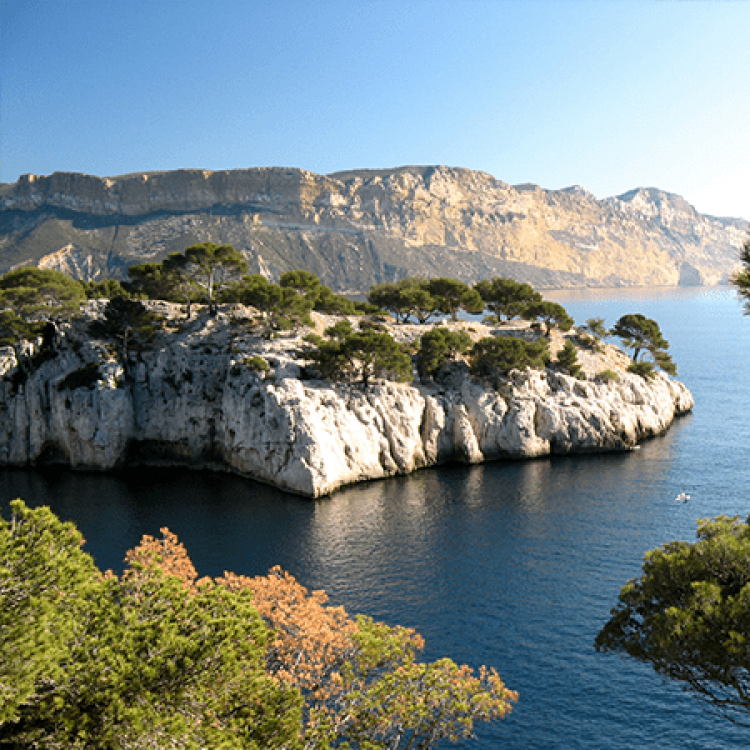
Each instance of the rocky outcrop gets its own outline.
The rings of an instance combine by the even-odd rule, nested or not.
[[[645,438],[664,432],[676,416],[692,409],[693,400],[685,386],[661,374],[650,382],[624,371],[629,359],[616,347],[606,346],[603,352],[580,352],[587,378],[581,381],[551,370],[516,372],[497,389],[476,381],[459,370],[447,385],[409,385],[378,381],[367,388],[308,379],[301,337],[263,340],[247,329],[242,307],[185,323],[176,318],[175,306],[155,306],[172,319],[172,329],[122,366],[105,342],[90,340],[81,321],[68,328],[56,356],[47,359],[28,378],[18,369],[14,349],[4,348],[0,357],[0,465],[32,465],[62,463],[78,469],[108,470],[127,465],[164,464],[232,471],[302,495],[317,497],[350,483],[391,476],[452,461],[472,463],[495,459],[525,459],[548,455],[630,449]],[[261,355],[271,367],[261,374],[248,366],[248,357]],[[415,336],[423,327],[395,326],[401,340]],[[595,373],[614,369],[619,376],[616,382],[600,382]],[[466,327],[475,338],[489,332],[480,324],[452,324]],[[88,304],[88,318],[100,315],[103,302]],[[92,378],[82,377],[87,364],[99,364]],[[562,347],[562,335],[556,334],[552,348]],[[319,330],[331,320],[318,316]]]
[[[201,240],[232,244],[247,255],[252,271],[275,276],[298,267],[313,271],[335,291],[364,292],[374,284],[411,275],[448,276],[470,282],[502,274],[543,288],[724,283],[737,264],[737,253],[747,235],[747,221],[701,215],[683,198],[654,189],[640,189],[601,201],[580,187],[547,191],[535,185],[510,186],[485,173],[449,167],[404,167],[390,170],[360,170],[322,175],[299,169],[265,168],[225,171],[184,170],[103,178],[80,174],[26,175],[13,185],[0,185],[0,272],[28,262],[59,269],[83,278],[123,277],[129,264],[160,259]]]

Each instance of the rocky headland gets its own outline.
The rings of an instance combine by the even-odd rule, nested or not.
[[[702,215],[682,197],[653,188],[641,188],[600,201],[580,186],[551,191],[532,184],[511,186],[483,172],[440,166],[349,171],[323,175],[300,169],[262,168],[223,171],[185,170],[106,177],[61,172],[48,176],[25,175],[14,184],[0,184],[0,273],[27,264],[56,269],[81,279],[124,278],[128,265],[159,260],[192,244],[208,241],[231,244],[246,256],[251,270],[277,282],[281,273],[300,268],[309,269],[336,292],[363,293],[373,285],[410,276],[445,276],[469,283],[502,275],[542,288],[698,285],[724,283],[736,267],[738,251],[747,236],[747,221]]]
[[[475,379],[461,361],[442,382],[397,383],[379,380],[367,385],[315,380],[303,333],[268,339],[257,334],[251,323],[252,309],[226,305],[213,318],[204,310],[187,322],[179,306],[153,302],[148,305],[167,319],[167,326],[147,348],[130,352],[124,364],[109,341],[92,339],[87,324],[102,316],[106,301],[88,302],[81,317],[62,327],[54,352],[41,356],[39,340],[25,351],[34,368],[20,368],[14,348],[0,349],[0,466],[24,466],[56,463],[87,470],[110,470],[131,465],[178,465],[234,472],[300,495],[318,497],[355,482],[391,476],[454,461],[473,463],[496,459],[527,459],[554,454],[628,450],[644,439],[665,432],[675,417],[692,409],[693,398],[685,386],[660,372],[650,381],[626,371],[630,358],[612,344],[578,351],[584,377],[577,379],[553,369],[514,371],[498,385]],[[524,322],[492,328],[473,322],[443,323],[467,331],[474,340],[489,335],[539,336]],[[399,342],[413,341],[426,330],[425,326],[393,325],[388,329]],[[552,331],[550,347],[553,355],[574,332]],[[316,331],[321,332],[336,319],[313,313]],[[264,372],[248,365],[255,356],[269,364]]]

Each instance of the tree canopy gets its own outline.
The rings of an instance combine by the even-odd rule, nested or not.
[[[201,296],[208,306],[211,314],[216,312],[218,295],[221,290],[238,281],[247,270],[247,263],[241,253],[230,245],[218,245],[208,242],[187,247],[184,254],[173,253],[163,262],[164,270],[169,274],[175,274],[177,279],[186,280]]]
[[[92,336],[112,339],[116,342],[121,360],[127,372],[129,355],[133,349],[139,349],[149,344],[155,337],[162,323],[161,316],[146,309],[143,302],[122,297],[115,297],[108,302],[104,310],[103,319],[94,321],[89,324],[89,330]]]
[[[442,326],[438,326],[427,332],[420,338],[420,345],[416,358],[418,371],[421,377],[434,377],[447,361],[467,352],[472,348],[472,340],[465,331],[453,331]]]
[[[521,338],[508,336],[485,337],[475,344],[472,350],[472,370],[476,375],[492,377],[498,374],[504,375],[515,369],[522,370],[526,368],[544,369],[549,359],[549,347],[547,339],[541,338],[534,342],[529,342]]]
[[[669,344],[663,336],[657,322],[639,313],[623,315],[614,325],[610,333],[620,338],[626,348],[632,349],[634,363],[638,364],[638,356],[643,351],[649,352],[655,364],[665,371],[672,375],[676,374],[676,369],[667,351]]]
[[[731,281],[732,285],[736,288],[738,293],[744,300],[744,311],[746,315],[750,315],[750,236],[744,244],[740,251],[739,258],[742,265],[740,270],[732,276]]]
[[[560,304],[545,300],[531,302],[525,307],[521,313],[521,317],[527,320],[541,322],[546,326],[545,335],[549,336],[553,325],[564,331],[568,330],[574,325],[574,320]]]
[[[301,325],[311,325],[309,314],[315,302],[315,295],[302,294],[292,286],[281,286],[268,281],[265,277],[259,274],[246,276],[223,295],[223,300],[236,302],[256,308],[261,314],[265,335],[270,337],[274,331],[291,329]]]
[[[219,748],[243,750],[317,750],[357,746],[373,750],[429,748],[442,738],[457,741],[472,734],[475,723],[504,717],[517,697],[491,668],[474,672],[447,659],[422,664],[416,658],[424,643],[415,631],[349,615],[343,608],[328,606],[324,592],[309,592],[280,568],[253,579],[228,572],[220,579],[199,578],[182,544],[165,528],[160,539],[147,536],[127,555],[124,575],[101,574],[81,547],[83,538],[72,524],[60,522],[48,508],[30,509],[19,499],[11,504],[11,520],[0,519],[0,743],[15,748],[118,749]]]
[[[708,709],[745,726],[750,726],[750,525],[739,517],[720,517],[698,521],[697,542],[676,541],[670,542],[646,554],[641,576],[628,582],[622,589],[610,618],[596,638],[597,650],[625,654],[651,665],[660,675],[680,682],[686,690],[702,700]]]
[[[9,308],[26,318],[40,316],[45,319],[68,315],[78,310],[80,304],[87,298],[80,283],[59,271],[30,267],[26,267],[5,273],[0,279],[0,303],[5,308]]]
[[[495,277],[489,280],[480,281],[474,287],[481,296],[485,304],[501,321],[503,317],[509,321],[520,316],[530,304],[544,301],[541,295],[533,289],[531,285],[503,277]]]
[[[393,314],[398,322],[406,323],[412,315],[421,324],[428,322],[438,311],[438,306],[428,289],[428,281],[420,277],[409,277],[396,282],[389,282],[378,284],[372,287],[367,295],[369,303]]]
[[[326,329],[325,333],[328,338],[324,339],[313,335],[307,339],[315,347],[310,354],[324,378],[361,380],[365,388],[373,377],[381,377],[398,381],[406,381],[411,379],[411,359],[402,346],[396,342],[390,334],[375,327],[360,326],[360,330],[355,330],[347,320],[343,320]]]

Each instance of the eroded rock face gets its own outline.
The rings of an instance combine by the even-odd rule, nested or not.
[[[80,469],[108,470],[128,464],[182,465],[232,471],[302,495],[317,497],[350,483],[391,476],[450,461],[473,463],[500,458],[526,459],[544,455],[629,449],[645,438],[665,432],[675,417],[692,409],[693,398],[685,386],[661,374],[649,382],[622,369],[628,358],[613,346],[582,360],[590,375],[606,367],[618,369],[618,382],[581,381],[551,370],[516,373],[498,390],[461,375],[448,387],[377,382],[365,390],[358,386],[300,379],[302,339],[298,338],[265,341],[231,326],[229,316],[222,313],[216,318],[202,317],[160,337],[152,350],[142,352],[123,369],[101,342],[89,341],[82,323],[67,330],[60,351],[22,383],[15,377],[15,354],[11,347],[0,351],[0,465],[33,465],[52,461]],[[65,388],[65,378],[91,362],[100,362],[98,379],[91,387]],[[271,367],[265,375],[251,370],[244,361],[255,354],[264,357]],[[102,303],[88,305],[89,318],[101,313]],[[474,336],[486,333],[474,323]]]
[[[247,255],[252,270],[277,278],[282,272],[299,268],[311,270],[335,290],[364,293],[374,284],[410,275],[447,276],[471,282],[497,275],[509,276],[541,288],[717,284],[725,281],[737,265],[737,253],[747,235],[747,222],[701,215],[681,197],[653,189],[640,189],[601,201],[580,187],[547,191],[535,185],[510,186],[483,172],[447,167],[403,167],[389,170],[360,170],[323,175],[297,169],[267,168],[225,171],[184,170],[106,178],[64,172],[46,176],[25,175],[12,185],[0,185],[0,272],[29,261],[83,278],[123,278],[129,264],[160,259],[199,241],[230,243]]]

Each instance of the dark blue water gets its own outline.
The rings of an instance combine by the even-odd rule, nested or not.
[[[494,665],[510,687],[521,692],[521,700],[508,720],[479,729],[479,739],[463,744],[467,748],[569,749],[676,748],[734,748],[749,745],[750,733],[705,713],[696,700],[661,680],[646,667],[617,656],[596,654],[592,642],[627,578],[638,574],[644,551],[671,539],[694,539],[695,519],[721,513],[746,515],[750,510],[746,489],[750,483],[750,430],[747,419],[750,396],[750,323],[730,290],[550,293],[581,323],[591,316],[605,317],[608,326],[625,312],[640,312],[659,321],[683,380],[697,398],[694,413],[678,421],[669,432],[633,453],[431,470],[408,477],[360,485],[318,502],[301,500],[261,485],[228,476],[174,471],[137,471],[118,476],[12,470],[0,471],[0,503],[21,495],[31,504],[50,504],[61,517],[76,521],[89,541],[87,547],[102,568],[121,569],[124,552],[138,543],[140,536],[168,525],[184,541],[200,574],[217,575],[226,569],[253,576],[279,563],[311,588],[326,588],[333,602],[386,621],[414,627],[426,637],[428,659],[446,655],[462,663]],[[683,490],[693,498],[684,506],[673,501]]]

